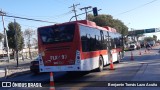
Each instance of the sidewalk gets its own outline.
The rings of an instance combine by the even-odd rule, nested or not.
[[[17,67],[17,61],[13,59],[12,59],[8,62],[10,63],[6,62],[2,61],[4,62],[0,62],[0,78],[5,77],[5,68],[7,68],[7,76],[9,76],[16,73],[28,71],[31,69],[29,69],[30,67],[30,62],[34,60],[33,58],[33,60],[27,59],[21,60],[23,59],[19,59],[19,67]]]

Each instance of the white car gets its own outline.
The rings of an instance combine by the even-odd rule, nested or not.
[[[137,49],[137,48],[136,44],[132,44],[129,46],[129,50],[133,50]]]

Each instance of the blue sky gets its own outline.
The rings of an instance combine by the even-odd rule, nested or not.
[[[136,7],[138,7],[147,3],[153,1],[153,0],[0,0],[0,9],[1,9],[7,13],[8,15],[12,15],[30,18],[37,19],[45,20],[59,23],[68,22],[70,18],[75,14],[73,13],[69,13],[72,9],[67,7],[70,7],[71,5],[80,3],[80,5],[76,7],[77,11],[77,15],[78,14],[85,12],[78,9],[87,6],[91,6],[96,7],[100,9],[103,9],[98,13],[101,14],[109,14],[113,16],[113,18],[118,19],[124,22],[124,24],[128,26],[130,28],[136,29],[155,28],[159,28],[160,26],[160,0],[155,0],[156,1],[143,7],[138,8]],[[50,23],[46,23],[23,20],[17,19],[16,20],[21,26],[23,31],[24,30],[28,28],[35,30],[36,30],[37,27],[42,26],[49,25],[53,25]],[[12,18],[4,17],[5,21],[5,25],[7,28],[8,23],[15,20]],[[78,17],[79,21],[85,19],[85,15],[83,15]],[[0,20],[0,32],[2,32],[3,31],[1,17]],[[132,9],[136,8],[138,9],[136,9],[127,13],[122,13]],[[74,20],[76,19],[71,19]]]

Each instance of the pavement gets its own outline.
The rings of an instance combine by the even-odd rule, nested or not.
[[[19,64],[17,68],[17,61],[13,59],[12,59],[8,62],[4,61],[0,62],[0,78],[7,78],[17,75],[27,73],[29,72],[30,62],[34,60],[27,59],[21,60],[23,59],[19,59]]]
[[[19,59],[19,67],[17,67],[17,61],[13,59],[12,59],[8,62],[10,63],[3,61],[4,62],[0,62],[0,78],[5,78],[14,77],[14,76],[23,74],[31,72],[30,71],[30,67],[29,69],[30,65],[30,62],[34,60],[33,58],[33,60],[27,59],[21,60],[23,59]],[[159,57],[160,53],[158,51],[160,46],[157,46],[153,47],[153,49],[149,51],[145,50],[145,48],[143,48],[139,50],[138,51],[137,49],[138,53],[133,53],[133,58],[136,62],[136,59],[140,59],[141,58],[138,56],[144,55],[158,55]],[[131,59],[131,52],[134,52],[132,51],[127,51],[127,53],[125,53],[125,57],[123,61],[127,61]],[[148,63],[146,63],[142,65],[144,66],[142,67],[146,67],[149,68],[149,67]],[[153,52],[155,48],[156,49],[158,50],[155,52]],[[140,62],[138,60],[138,63],[144,63],[142,62],[144,61]],[[158,61],[157,65],[159,63]],[[141,59],[143,59],[142,57]],[[136,78],[135,80],[137,80]],[[158,68],[158,65],[157,66]]]
[[[105,81],[103,82],[110,81],[144,81],[146,82],[151,81],[155,82],[156,81],[160,81],[160,54],[158,53],[160,46],[156,46],[151,50],[149,52],[145,50],[145,48],[140,49],[142,50],[136,50],[132,51],[134,60],[131,60],[131,51],[129,51],[125,52],[125,58],[119,63],[114,65],[115,70],[109,70],[109,66],[105,67],[103,72],[91,72],[82,77],[77,77],[73,75],[67,75],[57,78],[56,76],[55,81],[56,90],[98,90],[96,89],[103,90],[160,90],[160,87],[117,87],[103,87],[107,84],[102,82]],[[34,75],[30,74],[28,75],[27,75],[15,77],[17,79],[11,78],[7,79],[9,80],[14,79],[14,80],[23,81],[25,77],[25,80],[34,81],[38,80],[43,81],[49,81],[49,74],[45,75],[46,74]],[[46,87],[43,87],[45,88],[11,88],[6,90],[47,90],[50,88]],[[70,84],[71,83],[58,83],[61,87],[56,86],[57,84],[56,80],[60,80],[58,79],[66,81],[70,80],[73,81],[82,81],[85,83],[74,83],[74,82]],[[21,61],[22,62],[20,65],[20,66],[25,67],[29,67],[29,62],[32,60],[26,60],[25,62]],[[12,66],[16,67],[16,60]],[[19,72],[23,74],[24,74],[25,70],[23,71]],[[0,63],[0,65],[4,66],[6,65],[4,65]],[[7,89],[5,88],[1,90],[5,90]],[[46,86],[49,85],[47,82]],[[15,73],[17,76],[17,71]],[[13,76],[13,75],[14,74],[10,75]],[[141,55],[140,53],[141,51]],[[26,61],[26,65],[25,63]],[[28,65],[27,63],[28,61]]]
[[[95,73],[91,73],[78,79],[77,77],[76,81],[83,81],[83,83],[71,83],[67,84],[65,83],[59,84],[60,86],[57,85],[56,90],[99,90],[97,89],[102,90],[160,90],[160,87],[158,86],[157,88],[156,84],[159,85],[160,78],[160,55],[159,51],[160,46],[154,46],[151,51],[146,51],[144,47],[140,50],[129,51],[125,52],[125,58],[119,63],[114,65],[115,70],[109,71],[107,67],[105,67],[105,69],[103,72],[99,73],[100,72]],[[125,81],[125,82],[129,81],[130,83],[135,82],[136,84],[136,86],[120,87],[115,87],[114,85],[110,87],[107,87],[107,81]],[[147,83],[151,83],[149,82],[155,83],[155,86],[147,86]],[[131,51],[133,54],[133,60],[131,60]],[[143,83],[141,84],[137,85],[138,82]],[[143,84],[145,84],[145,86],[139,86]],[[68,75],[67,77],[69,77]],[[89,81],[91,82],[88,82]]]

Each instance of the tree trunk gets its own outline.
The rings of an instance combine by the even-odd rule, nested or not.
[[[16,55],[17,67],[19,67],[19,59],[18,50],[16,50]]]
[[[14,49],[13,53],[14,51],[14,62],[16,59],[16,51]]]

